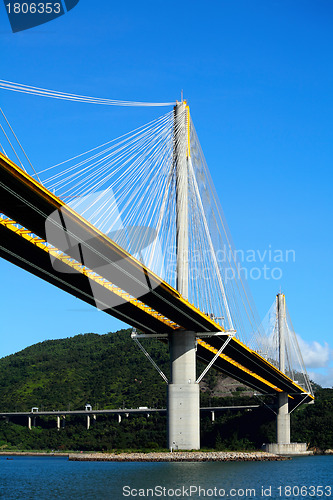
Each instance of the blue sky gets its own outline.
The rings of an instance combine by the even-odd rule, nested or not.
[[[251,279],[250,285],[260,316],[264,317],[280,287],[285,294],[295,330],[303,339],[304,356],[311,374],[318,382],[331,387],[333,383],[331,308],[332,300],[332,188],[333,6],[330,0],[259,1],[231,0],[151,2],[81,1],[67,14],[45,25],[15,34],[11,32],[4,5],[0,4],[1,79],[79,94],[138,101],[172,101],[180,97],[181,88],[190,105],[192,116],[236,247],[245,251],[293,250],[296,258],[281,265],[282,279]],[[36,168],[40,170],[124,133],[164,113],[165,109],[146,109],[106,107],[63,102],[0,91],[0,102]],[[6,262],[1,259],[1,326],[0,357],[49,338],[61,338],[87,332],[105,333],[120,328],[120,323]],[[266,266],[275,267],[266,259]]]

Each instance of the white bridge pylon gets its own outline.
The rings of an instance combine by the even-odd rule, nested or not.
[[[167,407],[168,435],[168,449],[200,449],[200,390],[196,375],[196,342],[197,332],[186,331],[176,332],[169,335],[170,371],[170,381],[168,385]],[[174,109],[174,157],[176,184],[176,241],[177,263],[177,288],[184,298],[189,299],[189,204],[188,200],[189,194],[189,176],[191,167],[190,134],[190,122],[189,109],[184,101],[176,105]],[[221,281],[222,286],[224,303],[231,321],[228,305],[225,299],[223,283]],[[215,272],[219,273],[218,267]],[[205,222],[205,213],[203,217]]]
[[[270,452],[281,454],[298,454],[306,453],[307,447],[306,443],[291,443],[291,438],[290,415],[298,406],[308,398],[308,394],[313,394],[311,383],[306,370],[300,349],[296,334],[293,328],[286,304],[285,296],[282,292],[276,295],[276,299],[263,322],[266,333],[266,339],[267,357],[270,362],[276,366],[279,370],[304,389],[304,399],[297,404],[292,406],[289,402],[289,398],[294,396],[285,392],[280,392],[277,397],[276,426],[276,443],[266,445],[266,450]]]
[[[139,341],[144,335],[133,332],[132,337],[144,352],[167,383],[167,421],[168,447],[172,450],[195,450],[200,449],[200,390],[199,383],[221,353],[235,333],[219,265],[217,261],[200,193],[191,158],[191,126],[189,108],[185,101],[176,104],[174,108],[173,150],[171,171],[174,182],[175,196],[175,212],[176,288],[185,299],[189,299],[194,284],[190,270],[191,240],[201,235],[193,234],[190,212],[194,205],[190,194],[196,198],[196,207],[200,213],[203,231],[210,253],[211,262],[213,267],[210,271],[214,272],[220,287],[220,296],[227,318],[227,322],[232,328],[219,333],[212,332],[211,335],[219,335],[225,340],[202,374],[197,378],[196,354],[197,348],[197,338],[210,336],[209,333],[190,331],[178,330],[168,335],[161,333],[160,338],[168,339],[170,360],[170,381],[159,369]]]
[[[286,302],[285,294],[279,293],[262,322],[261,327],[264,334],[262,345],[263,352],[260,353],[272,364],[284,373],[297,384],[303,388],[306,393],[313,394],[311,383],[307,372],[294,328],[291,319]]]

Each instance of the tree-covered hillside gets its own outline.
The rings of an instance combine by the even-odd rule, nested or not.
[[[46,410],[67,409],[82,409],[87,401],[95,408],[110,408],[146,406],[165,406],[165,384],[130,337],[130,330],[124,330],[106,335],[87,334],[61,340],[52,340],[36,344],[17,353],[0,360],[0,398],[2,411],[28,411],[33,405]],[[158,364],[167,372],[167,348],[163,343],[146,341],[147,347]]]

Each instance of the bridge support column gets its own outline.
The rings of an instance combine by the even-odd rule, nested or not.
[[[199,385],[196,381],[196,337],[194,332],[185,331],[179,331],[171,334],[169,339],[171,378],[168,388],[168,406],[167,410],[168,424],[168,449],[183,450],[200,449],[200,402]]]
[[[288,394],[283,392],[278,395],[278,402],[277,425],[277,444],[290,444],[290,414],[288,408]]]
[[[32,424],[32,420],[31,416],[28,416],[28,426],[29,430],[31,430]]]
[[[90,416],[91,415],[87,415],[87,427],[86,425],[87,429],[88,431],[90,428],[91,421]]]
[[[278,322],[279,348],[279,368],[284,374],[286,371],[286,332],[287,326],[286,319],[285,294],[279,293],[276,299]],[[277,444],[290,444],[290,415],[288,407],[288,393],[280,393],[278,396],[277,430]]]
[[[60,428],[60,416],[57,416],[57,429],[59,432]]]

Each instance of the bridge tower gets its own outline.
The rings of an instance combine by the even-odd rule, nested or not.
[[[285,294],[279,293],[276,297],[276,306],[278,321],[279,354],[279,368],[281,372],[286,373],[286,362],[285,358],[286,354],[286,327],[287,329],[286,317]],[[277,444],[290,444],[290,414],[288,408],[288,395],[286,392],[278,393],[277,431]]]
[[[196,333],[191,331],[178,331],[169,335],[170,369],[170,380],[168,386],[168,449],[200,449],[200,401],[199,384],[196,380]],[[188,263],[188,163],[190,152],[190,122],[189,109],[185,101],[176,104],[174,108],[174,163],[176,175],[176,210],[177,232],[177,289],[184,298],[188,298],[188,278],[189,272]]]
[[[276,443],[270,443],[265,446],[265,451],[281,455],[305,455],[309,454],[306,443],[291,443],[290,434],[290,421],[289,396],[287,392],[279,392],[277,398],[276,429]],[[288,376],[286,362],[286,341],[289,334],[286,313],[286,305],[285,294],[279,293],[276,297],[277,330],[278,332],[279,366],[280,371]]]

